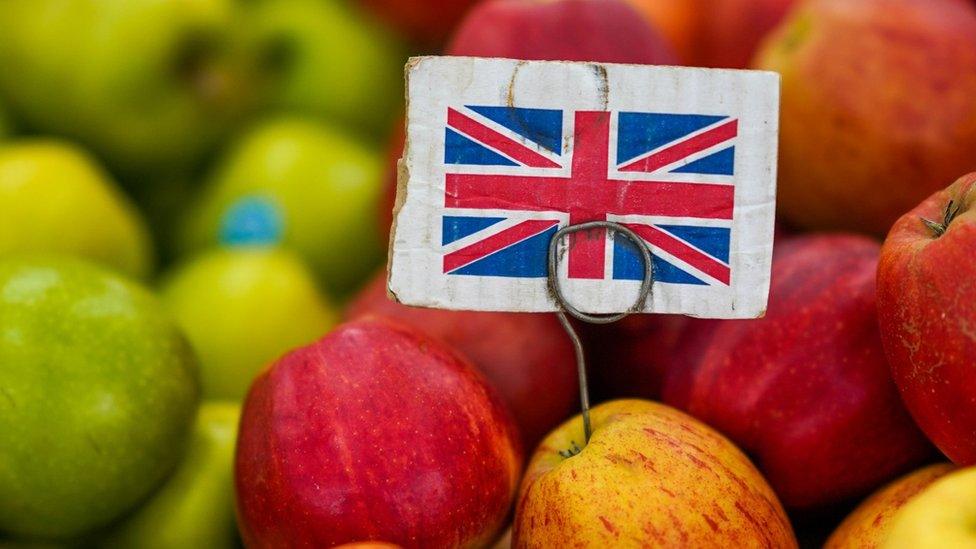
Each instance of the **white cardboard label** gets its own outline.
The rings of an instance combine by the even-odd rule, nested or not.
[[[692,68],[449,57],[420,57],[408,62],[407,144],[401,161],[394,231],[391,241],[389,291],[404,304],[459,310],[543,312],[560,310],[547,286],[547,244],[558,228],[595,219],[622,223],[645,239],[653,255],[654,283],[644,311],[716,318],[750,318],[763,315],[768,294],[774,222],[779,93],[779,77],[775,73]],[[622,235],[599,230],[562,239],[559,275],[563,293],[579,310],[590,313],[622,312],[633,306],[643,274],[639,253]]]

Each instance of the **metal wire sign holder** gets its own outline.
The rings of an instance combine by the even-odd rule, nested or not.
[[[587,371],[583,344],[567,315],[587,323],[596,324],[609,324],[620,320],[631,314],[643,311],[652,291],[653,281],[653,265],[649,248],[642,238],[625,226],[611,221],[592,221],[564,227],[554,234],[548,246],[548,283],[551,294],[561,309],[556,315],[573,343],[577,368],[584,433],[584,444],[589,442],[592,432]],[[612,238],[614,233],[620,233],[634,243],[640,252],[644,274],[636,301],[628,310],[622,313],[603,315],[593,315],[582,312],[570,303],[562,291],[559,281],[558,270],[562,248],[559,245],[563,238],[573,233],[589,231],[595,229],[606,229],[608,239]],[[577,448],[568,455],[579,453]]]

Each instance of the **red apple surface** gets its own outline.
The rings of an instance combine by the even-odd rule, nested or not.
[[[976,8],[968,0],[809,0],[799,4],[765,44],[753,66],[782,74],[778,204],[779,215],[789,223],[807,230],[852,230],[883,236],[904,212],[963,173],[976,169],[976,19]]]
[[[497,57],[536,60],[556,60],[648,64],[677,64],[677,58],[664,39],[624,0],[562,0],[545,2],[533,0],[489,0],[479,4],[468,14],[455,33],[446,50],[446,55]],[[396,161],[402,154],[404,137],[399,127],[391,138],[389,153],[386,193],[381,202],[380,221],[387,235],[396,189]]]
[[[442,344],[407,327],[380,320],[365,320],[344,324],[319,341],[283,357],[257,378],[244,404],[236,455],[237,508],[243,540],[248,547],[325,547],[366,540],[381,540],[407,547],[468,547],[489,544],[505,525],[523,461],[517,431],[502,402],[477,371]]]
[[[650,19],[674,47],[683,63],[696,66],[731,68],[747,68],[763,38],[783,19],[796,0],[629,0],[635,7]]]
[[[442,44],[465,14],[478,0],[358,0],[366,10],[398,31],[405,37],[418,44],[427,47],[435,47]]]
[[[571,341],[555,316],[550,314],[502,313],[445,310],[410,307],[391,301],[386,294],[386,273],[382,270],[347,308],[346,317],[350,319],[372,315],[390,318],[419,330],[451,346],[483,372],[512,412],[522,435],[524,448],[531,448],[552,429],[575,412],[578,404],[578,390],[574,351]]]
[[[934,452],[903,406],[889,372],[878,330],[875,284],[879,245],[866,237],[842,235],[815,235],[783,240],[774,255],[769,305],[765,318],[755,320],[711,321],[695,330],[696,344],[682,346],[688,353],[668,369],[663,392],[665,402],[677,406],[722,431],[753,456],[786,507],[808,510],[865,494],[882,483],[922,462]]]
[[[703,321],[677,315],[633,315],[613,324],[601,325],[579,325],[586,348],[591,389],[597,398],[635,398],[660,399],[662,384],[668,367],[676,361],[676,348],[683,334],[694,325]]]
[[[961,465],[976,465],[976,254],[976,177],[976,173],[961,178],[948,188],[931,196],[895,224],[883,246],[878,271],[879,318],[884,345],[895,381],[912,416],[926,434],[950,459]]]

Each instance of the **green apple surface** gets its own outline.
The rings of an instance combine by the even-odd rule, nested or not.
[[[264,367],[292,348],[310,343],[325,334],[336,322],[337,315],[317,287],[314,276],[297,255],[281,249],[242,247],[209,251],[181,266],[165,278],[162,291],[163,301],[187,334],[200,359],[203,393],[206,398],[243,400],[252,380]]]
[[[406,55],[399,44],[392,41],[388,35],[344,2],[313,0],[256,0],[249,14],[251,39],[264,60],[263,71],[269,79],[272,106],[277,109],[316,116],[372,136],[385,135],[403,99],[402,76]]]
[[[229,549],[235,546],[237,538],[234,509],[233,466],[236,434],[240,410],[238,403],[205,402],[201,406],[186,454],[175,472],[153,496],[113,530],[98,545],[105,548],[173,549],[184,548]]]
[[[313,268],[326,289],[338,295],[344,294],[363,281],[382,260],[383,252],[375,221],[375,205],[382,189],[383,161],[376,152],[340,133],[314,123],[293,118],[282,118],[263,123],[244,136],[221,161],[206,184],[195,210],[189,213],[182,235],[184,252],[219,245],[281,244],[300,253]]]
[[[898,511],[892,519],[890,530],[882,547],[886,549],[913,549],[976,548],[976,467],[970,467],[949,474],[939,479],[913,498]]]
[[[28,1],[0,1],[0,94],[6,97],[9,109],[21,118],[29,129],[73,137],[87,144],[115,168],[129,172],[151,172],[180,163],[191,163],[220,139],[229,125],[257,99],[251,93],[257,63],[243,44],[243,34],[239,29],[243,14],[236,0],[73,0],[34,0]]]
[[[0,144],[0,257],[21,253],[65,254],[79,256],[108,266],[135,277],[146,277],[152,268],[153,256],[148,230],[136,209],[92,157],[69,143],[51,140],[18,140]]]
[[[71,258],[0,259],[0,449],[0,534],[15,538],[56,540],[82,536],[111,523],[147,497],[177,465],[192,427],[199,392],[196,360],[188,343],[156,298],[143,288],[100,267]]]

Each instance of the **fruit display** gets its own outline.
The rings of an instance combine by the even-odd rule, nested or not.
[[[787,508],[818,508],[863,495],[881,483],[922,463],[932,453],[929,444],[910,418],[891,379],[878,328],[874,277],[879,254],[879,245],[865,237],[840,235],[804,236],[778,243],[774,257],[769,309],[763,319],[746,321],[710,321],[693,329],[694,344],[682,344],[666,374],[662,400],[710,424],[756,457],[757,463]]]
[[[83,547],[130,549],[341,547],[361,549],[702,547],[952,549],[976,546],[976,100],[976,1],[964,0],[0,0],[0,548]],[[775,71],[781,79],[776,225],[768,306],[762,319],[722,320],[647,313],[604,325],[572,320],[579,348],[553,313],[476,312],[406,306],[388,294],[386,271],[406,122],[404,66],[410,56],[442,55]],[[495,113],[479,123],[510,139],[533,122]],[[656,171],[642,174],[646,180],[715,184],[712,173]],[[749,222],[750,201],[738,192],[742,171],[734,167],[734,217]],[[591,433],[584,428],[577,350],[585,360]],[[576,119],[564,117],[563,136],[562,162],[576,146]],[[543,95],[510,100],[519,112],[553,108]],[[609,161],[621,155],[620,117],[610,117]],[[698,233],[681,241],[730,267]],[[439,221],[429,239],[445,246],[476,241],[447,241]],[[701,94],[681,92],[690,110],[702,102]],[[724,229],[725,218],[704,220],[703,230]],[[655,265],[673,253],[654,244]],[[567,199],[583,204],[589,197],[567,189]],[[706,148],[681,162],[701,164]]]

